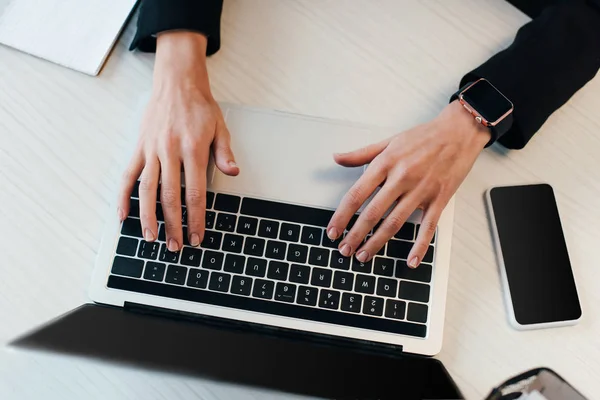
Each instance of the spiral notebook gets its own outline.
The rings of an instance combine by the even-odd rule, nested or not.
[[[32,55],[90,75],[98,75],[120,33],[136,5],[136,0],[0,0],[0,43]]]

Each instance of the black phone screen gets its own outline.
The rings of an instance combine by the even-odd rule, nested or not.
[[[581,316],[581,309],[556,203],[552,187],[546,184],[521,186],[491,188],[490,194],[494,217],[515,317],[518,324],[525,325],[575,320]]]

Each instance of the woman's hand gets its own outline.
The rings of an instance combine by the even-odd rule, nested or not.
[[[218,105],[211,95],[206,64],[206,38],[200,34],[188,32],[168,32],[158,36],[152,96],[146,110],[141,126],[139,141],[131,161],[124,174],[119,198],[118,213],[120,220],[125,219],[129,212],[129,198],[136,180],[140,177],[139,196],[141,225],[145,241],[155,241],[158,236],[156,211],[157,191],[160,177],[161,181],[160,199],[165,219],[167,248],[171,251],[178,251],[183,247],[181,195],[181,173],[183,164],[186,186],[185,198],[187,209],[188,239],[191,246],[198,246],[203,239],[205,224],[206,188],[206,170],[211,148],[218,168],[225,174],[237,175],[239,171],[230,147],[230,136]]]
[[[356,222],[340,243],[339,250],[345,257],[354,254],[361,263],[370,260],[402,226],[416,209],[421,208],[424,212],[418,237],[408,257],[407,264],[415,269],[423,258],[433,237],[441,213],[472,167],[478,155],[490,139],[490,132],[473,118],[457,100],[450,104],[433,120],[380,142],[349,153],[334,155],[335,161],[342,166],[355,167],[370,163],[363,175],[344,197],[327,228],[328,238],[335,239],[340,237],[351,218],[380,185],[380,190],[362,212]],[[390,212],[366,244],[363,240],[391,207]]]

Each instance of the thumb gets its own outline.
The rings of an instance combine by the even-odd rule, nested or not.
[[[386,148],[389,143],[389,139],[366,146],[350,152],[344,153],[338,153],[334,154],[334,158],[335,162],[344,167],[356,167],[364,165],[370,162]]]
[[[236,163],[234,155],[230,145],[230,135],[227,127],[223,124],[217,128],[216,136],[213,141],[212,148],[213,154],[217,168],[226,175],[235,176],[239,174],[239,168]]]

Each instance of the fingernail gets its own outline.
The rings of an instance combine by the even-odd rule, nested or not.
[[[358,261],[363,262],[363,263],[367,261],[369,257],[369,253],[368,252],[363,250],[358,253],[356,257]]]
[[[228,165],[233,168],[237,167],[237,165],[235,161],[229,161]]]
[[[199,245],[200,243],[200,239],[198,234],[194,233],[190,236],[190,244],[195,247]]]
[[[168,250],[172,252],[176,252],[179,250],[179,246],[177,242],[173,239],[170,239],[168,243]]]
[[[340,249],[340,252],[343,256],[348,257],[350,256],[352,252],[352,248],[348,244],[344,244]]]
[[[334,227],[332,227],[328,229],[327,234],[329,238],[329,239],[334,240],[338,238],[339,234],[338,230]]]
[[[412,258],[408,264],[409,267],[414,269],[418,267],[419,263],[418,256],[417,258],[416,256]]]
[[[154,241],[155,238],[153,233],[150,229],[146,228],[144,232],[144,239],[149,242],[152,241]]]
[[[125,214],[123,209],[122,208],[118,208],[118,217],[121,222],[125,220]]]

